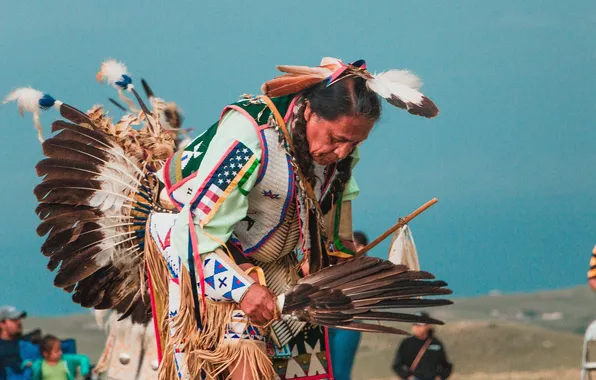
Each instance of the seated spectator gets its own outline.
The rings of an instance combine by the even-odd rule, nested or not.
[[[26,317],[27,313],[12,306],[2,306],[0,309],[0,380],[11,380],[24,379],[23,371],[21,369],[21,358],[19,352],[19,341],[22,336],[22,319]]]
[[[413,336],[403,340],[399,346],[393,366],[393,370],[401,379],[420,380],[443,380],[448,378],[452,371],[452,365],[447,359],[445,349],[442,343],[435,337],[434,330],[431,326],[425,323],[413,323]],[[429,317],[428,313],[420,311],[419,316]]]
[[[51,335],[47,335],[40,341],[39,349],[43,359],[38,359],[32,362],[28,360],[22,363],[22,368],[31,367],[32,376],[32,380],[75,380],[78,367],[82,376],[87,376],[90,371],[89,359],[85,355],[69,354],[63,354],[61,346],[62,342],[56,337]]]
[[[596,245],[593,249],[590,261],[590,269],[588,272],[588,283],[590,287],[593,291],[596,291]]]

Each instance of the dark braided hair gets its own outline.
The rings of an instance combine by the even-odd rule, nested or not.
[[[367,88],[364,78],[354,77],[340,80],[328,87],[326,82],[319,83],[303,92],[303,99],[309,103],[313,113],[325,120],[332,121],[342,116],[362,116],[376,122],[381,116],[381,103],[377,94]],[[313,158],[310,153],[306,134],[305,105],[297,113],[293,131],[293,138],[296,152],[296,159],[301,170],[314,187],[315,182]],[[338,174],[337,179],[331,186],[329,194],[332,195],[342,191],[345,184],[351,175],[351,155],[345,159],[337,163]],[[321,202],[324,213],[329,209],[333,199],[328,197]]]

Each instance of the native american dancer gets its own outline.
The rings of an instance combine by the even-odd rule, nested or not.
[[[32,111],[41,141],[42,137],[39,110],[55,106],[67,120],[52,123],[53,136],[41,144],[46,158],[37,165],[37,173],[44,178],[34,191],[40,203],[37,210],[42,221],[37,233],[48,236],[42,247],[52,271],[59,267],[54,284],[73,294],[73,300],[86,307],[123,309],[123,317],[153,314],[160,357],[160,379],[291,379],[332,379],[326,336],[326,326],[370,332],[406,333],[398,329],[382,325],[378,321],[434,322],[423,317],[383,310],[450,304],[448,300],[421,297],[451,293],[442,281],[434,281],[430,272],[414,271],[382,259],[353,255],[351,203],[360,192],[351,173],[359,158],[357,146],[365,140],[381,112],[380,98],[415,115],[432,118],[439,113],[435,104],[418,91],[422,83],[408,71],[394,70],[375,75],[367,71],[364,60],[348,64],[326,57],[318,67],[280,66],[283,75],[263,84],[261,96],[248,96],[224,108],[219,120],[182,150],[174,153],[174,138],[165,125],[163,107],[148,108],[137,93],[124,65],[112,60],[104,62],[97,78],[115,87],[132,110],[135,106],[123,91],[132,93],[141,107],[114,124],[99,105],[85,113],[34,89],[17,89],[6,99],[18,101],[20,110]]]

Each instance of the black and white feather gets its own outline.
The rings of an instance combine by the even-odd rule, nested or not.
[[[390,103],[395,106],[406,110],[412,114],[429,118],[437,116],[439,112],[438,108],[432,101],[419,91],[422,85],[421,80],[414,74],[406,70],[391,70],[378,74],[374,74],[371,78],[367,80],[367,86]]]

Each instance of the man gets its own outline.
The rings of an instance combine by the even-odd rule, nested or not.
[[[22,375],[21,367],[21,359],[19,351],[19,340],[22,335],[22,319],[26,317],[26,312],[19,310],[13,306],[2,306],[0,309],[0,380],[7,380],[20,379]]]
[[[401,379],[416,380],[441,380],[446,379],[450,376],[452,369],[452,365],[447,359],[443,344],[438,339],[434,337],[434,330],[430,325],[423,323],[415,323],[413,326],[413,336],[403,340],[398,349],[393,366],[393,370]],[[417,314],[424,317],[429,317],[428,313],[421,312]]]
[[[588,283],[590,287],[593,291],[596,291],[596,245],[593,249],[590,261],[590,269],[588,272]]]
[[[329,331],[332,365],[334,377],[335,380],[350,380],[354,360],[360,341],[361,333],[357,331],[334,329],[329,328]],[[357,231],[353,233],[356,250],[358,251],[368,244],[368,238],[363,232]]]

